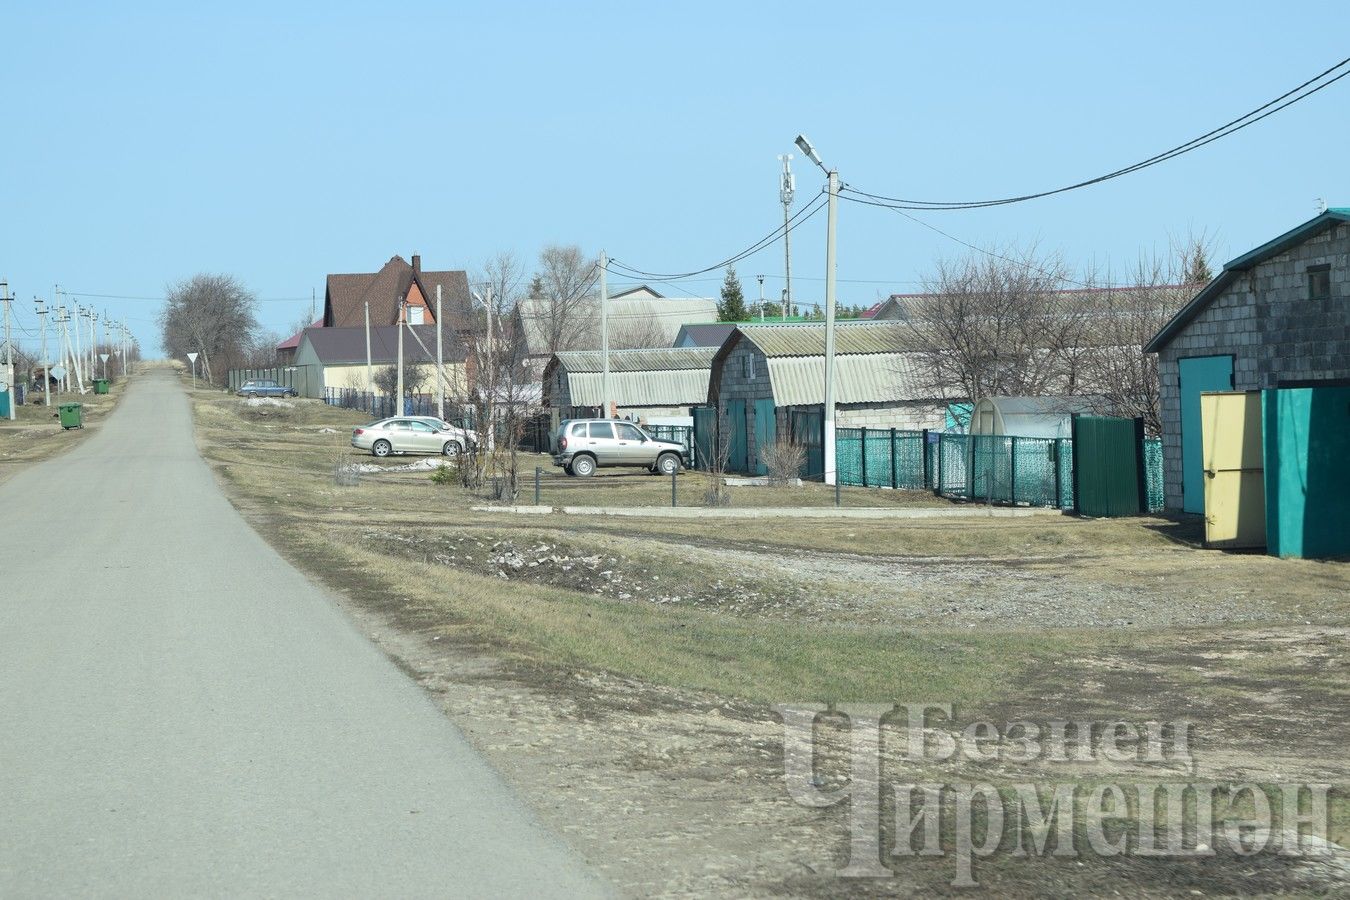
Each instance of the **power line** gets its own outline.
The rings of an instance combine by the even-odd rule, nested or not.
[[[971,250],[1036,272],[1046,277],[1064,281],[1077,286],[1090,289],[1104,287],[1125,287],[1133,285],[1110,283],[1091,284],[1053,273],[1032,264],[1009,257],[968,242],[906,212],[898,207],[881,204],[869,203],[849,197],[843,197],[849,201],[888,209],[919,225]]]
[[[1312,78],[1257,108],[1191,140],[1141,161],[1094,178],[1050,190],[992,200],[964,201],[931,201],[899,198],[863,191],[846,186],[840,190],[868,198],[875,205],[914,210],[955,210],[983,208],[1006,205],[1042,198],[1090,186],[1142,170],[1185,154],[1246,128],[1325,89],[1350,74],[1350,56]],[[1324,81],[1330,75],[1340,69],[1346,70]]]
[[[161,296],[120,295],[96,293],[73,290],[63,291],[63,294],[69,294],[77,299],[82,298],[113,299],[131,301],[166,302],[169,298]],[[275,303],[309,302],[312,298],[308,297],[294,297],[292,298],[254,298],[256,302]]]
[[[740,252],[719,262],[700,269],[681,273],[654,273],[634,268],[614,259],[609,260],[610,266],[605,270],[623,277],[631,277],[635,275],[649,280],[666,281],[685,279],[727,267],[761,251],[775,243],[791,230],[806,222],[827,205],[823,193],[783,224],[777,227],[767,235]],[[611,266],[617,266],[624,271],[615,271]]]

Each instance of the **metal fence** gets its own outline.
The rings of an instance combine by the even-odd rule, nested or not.
[[[1068,509],[1074,508],[1073,481],[1073,441],[1062,439],[887,429],[842,428],[836,430],[836,464],[841,485],[911,489],[927,489],[944,496],[973,500]],[[1161,441],[1150,438],[1143,442],[1149,511],[1157,511],[1163,508]]]
[[[244,382],[252,380],[269,380],[294,390],[302,396],[317,396],[317,390],[320,373],[310,371],[319,367],[306,365],[248,369],[230,369],[227,373],[226,384],[230,391],[237,391]]]
[[[694,449],[694,430],[693,426],[669,425],[646,425],[645,430],[650,436],[658,440],[669,441],[680,444],[683,448],[683,454],[685,465],[691,468],[695,468]]]
[[[396,408],[395,399],[391,396],[352,389],[336,388],[325,388],[323,400],[327,405],[369,413],[376,420],[396,415],[413,416],[438,416],[437,397],[432,394],[417,394],[404,397],[404,408],[400,413]],[[473,419],[472,410],[448,404],[445,409],[447,421],[462,427],[470,427]]]

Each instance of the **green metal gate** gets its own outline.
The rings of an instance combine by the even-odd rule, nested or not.
[[[1083,515],[1099,517],[1137,515],[1148,509],[1147,487],[1144,476],[1144,448],[1142,420],[1075,415],[1073,419],[1073,494],[1077,511]]]
[[[761,398],[754,401],[755,463],[754,471],[758,476],[769,473],[764,453],[775,443],[776,416],[773,398]]]
[[[728,434],[728,454],[726,466],[727,471],[736,472],[747,472],[747,426],[746,405],[744,400],[727,400],[726,407],[726,420],[724,424]]]
[[[714,448],[716,444],[717,415],[715,407],[694,407],[692,411],[693,417],[693,458],[691,463],[694,468],[706,470],[710,468]]]

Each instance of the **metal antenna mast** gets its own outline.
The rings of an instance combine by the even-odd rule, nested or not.
[[[782,313],[784,322],[790,313],[792,296],[791,291],[790,236],[789,232],[790,210],[794,199],[795,189],[795,179],[791,171],[790,165],[792,154],[778,155],[782,165],[780,188],[780,200],[783,206],[784,216],[785,281]]]

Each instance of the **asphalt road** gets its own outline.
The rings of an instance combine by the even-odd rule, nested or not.
[[[195,448],[187,398],[168,372],[151,373],[134,382],[112,416],[72,452],[18,474],[0,488],[4,554],[0,559],[0,896],[589,896],[608,892],[571,852],[541,826],[428,699],[357,630],[330,598],[268,547],[225,500]]]

